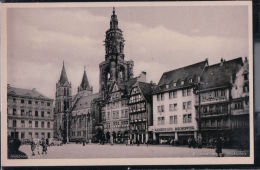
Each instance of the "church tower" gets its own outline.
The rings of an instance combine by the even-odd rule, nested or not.
[[[122,31],[118,26],[118,21],[117,16],[114,7],[113,10],[110,21],[110,28],[106,31],[105,44],[105,61],[104,61],[99,65],[100,69],[100,92],[103,96],[104,98],[108,92],[111,85],[115,82],[121,84],[126,82],[133,78],[133,65],[134,65],[133,61],[126,61],[124,60],[125,56],[124,51],[125,40],[124,40]]]
[[[60,78],[56,84],[55,106],[55,136],[61,138],[65,138],[67,133],[66,130],[67,119],[69,112],[69,107],[70,109],[72,99],[71,84],[68,80],[65,68],[64,61],[63,63],[62,69],[61,73]]]

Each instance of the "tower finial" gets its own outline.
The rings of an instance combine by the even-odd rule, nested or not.
[[[115,7],[113,7],[113,15],[115,15]]]
[[[84,65],[84,72],[86,69],[86,65]]]

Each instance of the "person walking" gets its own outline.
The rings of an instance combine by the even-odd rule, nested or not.
[[[44,138],[42,138],[42,154],[45,154],[43,153],[47,154],[47,146],[46,142]]]
[[[35,153],[34,153],[36,146],[33,140],[31,142],[31,146],[32,156],[35,156]]]
[[[36,154],[37,152],[39,156],[40,154],[40,142],[39,138],[37,142],[36,140]]]
[[[216,141],[216,152],[218,157],[220,157],[222,154],[222,141],[220,137],[218,137]]]

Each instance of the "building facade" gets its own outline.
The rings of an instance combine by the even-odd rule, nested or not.
[[[130,138],[134,143],[147,143],[149,139],[152,140],[152,132],[149,133],[148,128],[150,125],[151,127],[153,123],[153,119],[152,94],[152,89],[154,85],[155,84],[143,82],[137,81],[139,82],[135,83],[130,91],[129,95],[128,106],[129,108]]]
[[[195,107],[196,107],[197,116],[199,129],[199,133],[202,135],[202,138],[205,143],[209,143],[219,137],[222,137],[226,145],[234,145],[235,143],[233,140],[233,135],[238,136],[234,134],[233,129],[235,128],[234,124],[238,124],[242,125],[242,122],[237,123],[243,119],[244,124],[243,127],[248,127],[249,119],[248,115],[249,111],[248,106],[244,107],[247,102],[248,105],[248,90],[247,95],[243,93],[243,87],[249,82],[245,82],[240,78],[244,78],[242,73],[248,74],[248,68],[246,73],[245,71],[243,62],[242,58],[237,58],[232,60],[226,61],[221,58],[221,62],[207,67],[204,71],[197,88],[197,94]]]
[[[197,138],[197,124],[195,107],[194,107],[196,95],[195,96],[194,89],[195,85],[198,81],[199,77],[203,72],[205,68],[208,64],[208,60],[167,72],[163,73],[158,85],[153,92],[153,126],[150,126],[150,130],[153,131],[153,139],[158,143],[167,143],[171,140],[174,140],[182,144],[186,144],[189,137],[190,138]]]
[[[68,80],[65,68],[64,61],[63,64],[61,73],[60,78],[56,84],[55,104],[55,111],[54,115],[55,121],[55,137],[64,140],[62,141],[67,141],[68,139],[69,133],[68,129],[69,121],[69,110],[71,106],[72,102],[72,93],[71,84]]]
[[[8,114],[8,136],[12,138],[18,138],[23,141],[23,140],[35,138],[41,139],[42,138],[52,138],[54,131],[53,126],[54,122],[53,111],[53,100],[45,96],[40,93],[35,89],[29,90],[30,89],[25,89],[12,87],[8,84],[7,93],[7,98],[8,106],[7,110]]]

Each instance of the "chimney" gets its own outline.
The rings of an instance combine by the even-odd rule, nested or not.
[[[224,60],[225,59],[221,58],[220,66],[223,66],[224,62]]]
[[[146,82],[146,72],[144,71],[143,70],[137,78],[137,81],[140,82]]]
[[[248,58],[246,57],[245,56],[244,63],[248,63]]]

